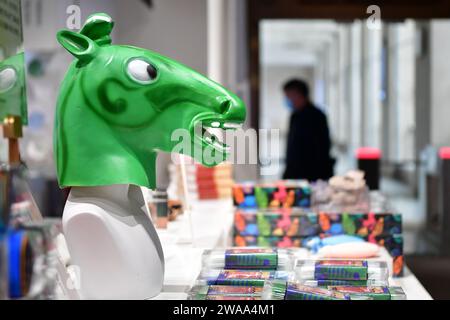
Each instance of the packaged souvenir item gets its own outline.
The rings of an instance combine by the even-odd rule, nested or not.
[[[323,288],[306,286],[296,282],[268,281],[264,287],[262,297],[265,300],[350,300],[350,295],[336,291],[330,290]]]
[[[220,285],[243,286],[258,286],[262,287],[267,280],[283,280],[285,281],[294,279],[294,273],[287,271],[271,271],[267,270],[263,271],[255,270],[228,270],[224,269],[220,270],[203,270],[197,280],[197,284],[210,285]]]
[[[295,250],[272,248],[230,248],[232,249],[218,250],[206,250],[203,255],[203,266],[213,269],[233,269],[256,270],[291,270],[295,261]]]
[[[341,280],[325,279],[323,280],[296,280],[300,283],[309,286],[329,287],[330,286],[346,286],[346,287],[350,286],[355,287],[353,286],[360,287],[364,286],[377,287],[388,286],[388,280]]]
[[[240,286],[213,285],[209,286],[197,286],[193,287],[188,296],[188,300],[256,300],[261,298],[263,287]]]
[[[351,299],[356,299],[365,298],[373,300],[406,300],[406,296],[404,292],[401,287],[374,286],[329,286],[328,289],[340,292],[344,294],[350,295]]]
[[[296,262],[295,270],[297,278],[303,280],[380,280],[384,281],[388,279],[389,272],[386,262],[382,261],[352,260],[334,260],[330,259],[324,260],[319,259],[317,260],[300,260]]]

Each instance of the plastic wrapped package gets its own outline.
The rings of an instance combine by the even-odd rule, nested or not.
[[[57,257],[56,237],[62,233],[62,227],[60,219],[55,219],[47,218],[43,220],[28,222],[22,225],[21,229],[27,233],[32,247],[33,263],[32,269],[33,271],[30,285],[30,289],[26,298],[29,299],[54,299],[57,279],[57,273],[56,269]]]
[[[388,280],[335,280],[331,279],[317,280],[306,280],[296,280],[301,284],[308,286],[318,287],[341,286],[346,286],[359,287],[364,286],[375,287],[388,286]]]
[[[264,286],[265,282],[269,280],[282,280],[286,281],[294,279],[294,273],[289,271],[273,271],[265,270],[267,271],[251,270],[229,270],[223,269],[221,270],[213,269],[202,270],[197,280],[197,285],[218,285],[241,286],[256,286],[260,287]]]
[[[264,300],[350,300],[350,295],[346,294],[340,292],[318,287],[312,287],[301,284],[297,282],[269,281],[265,284],[263,289],[262,298]]]
[[[328,289],[340,292],[344,294],[349,294],[352,300],[357,299],[384,300],[406,300],[406,295],[401,287],[375,286],[329,286]]]
[[[16,229],[8,231],[8,252],[9,298],[16,299],[50,299],[55,298],[56,274],[55,263],[56,265],[57,254],[54,239],[61,231],[59,220],[48,219],[37,222],[28,222]]]
[[[206,250],[203,254],[202,261],[204,267],[212,269],[232,269],[255,270],[292,270],[298,251],[294,249],[262,248],[247,247],[243,248],[218,249],[210,250]]]
[[[5,228],[12,227],[31,221],[37,221],[42,220],[42,216],[35,202],[27,184],[28,172],[24,165],[12,165],[0,164],[0,225],[4,225]]]
[[[389,274],[388,266],[385,261],[352,260],[330,259],[319,259],[315,260],[297,260],[295,268],[296,275],[299,280],[376,280],[387,281]]]
[[[375,286],[329,286],[326,288],[314,286],[309,286],[296,281],[274,280],[267,280],[263,287],[259,286],[238,286],[216,285],[197,285],[188,293],[188,299],[193,300],[405,300],[406,296],[401,287]]]
[[[238,286],[216,285],[199,285],[192,288],[188,295],[188,300],[260,300],[263,291],[263,287],[257,286]]]

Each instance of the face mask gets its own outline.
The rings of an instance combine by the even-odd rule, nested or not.
[[[284,104],[290,111],[294,110],[294,106],[292,102],[289,98],[285,97],[284,100]]]

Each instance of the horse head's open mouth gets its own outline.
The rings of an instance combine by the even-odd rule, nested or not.
[[[202,117],[194,123],[194,138],[196,142],[201,144],[203,148],[208,147],[213,149],[223,154],[229,154],[230,148],[224,141],[226,131],[232,130],[236,130],[242,127],[243,120],[239,119],[227,119],[221,115],[217,114],[211,114],[211,115]]]

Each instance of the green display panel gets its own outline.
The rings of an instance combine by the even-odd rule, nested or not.
[[[25,63],[23,49],[22,24],[21,21],[21,0],[2,0],[0,3],[0,121],[3,122],[4,118],[9,115],[20,116],[23,124],[27,124],[26,82],[25,81]]]

